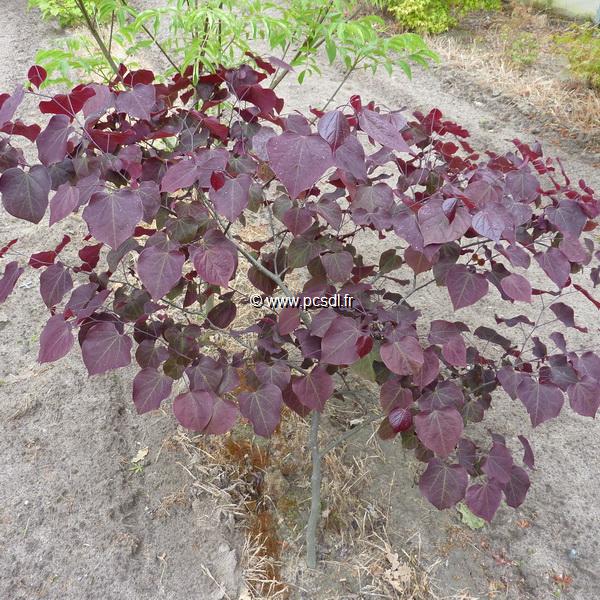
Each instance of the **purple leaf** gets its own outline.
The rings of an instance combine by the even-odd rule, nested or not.
[[[574,311],[571,307],[566,304],[561,302],[558,302],[551,305],[550,309],[561,322],[567,327],[574,328],[583,333],[587,333],[588,329],[584,327],[576,325],[575,320],[575,315]]]
[[[527,269],[530,265],[530,257],[528,253],[520,247],[513,245],[503,248],[499,245],[495,247],[497,248],[502,254],[508,258],[510,262],[513,266],[522,268]]]
[[[15,89],[12,95],[5,99],[0,108],[0,127],[11,120],[22,101],[25,93],[23,87],[19,85]]]
[[[545,383],[541,383],[527,376],[518,386],[517,395],[529,413],[531,422],[534,427],[549,419],[556,417],[561,411],[563,404],[563,394],[559,388],[554,385]]]
[[[73,288],[73,282],[69,270],[65,268],[61,262],[50,266],[43,272],[40,278],[40,293],[45,304],[50,308],[60,303],[65,294]]]
[[[507,174],[506,179],[506,189],[512,196],[515,201],[527,203],[533,202],[539,195],[539,191],[540,186],[538,180],[529,172],[527,168],[522,168],[517,171],[512,171]]]
[[[324,367],[317,367],[307,374],[293,379],[292,382],[292,388],[299,401],[305,406],[313,410],[322,412],[326,401],[330,398],[334,390],[334,383],[332,378],[326,371]]]
[[[286,132],[279,136],[271,138],[267,143],[267,152],[272,170],[285,186],[291,198],[295,199],[304,191],[310,189],[333,163],[331,147],[320,136],[316,135],[307,136]]]
[[[134,86],[131,91],[123,92],[119,93],[116,99],[116,108],[117,112],[125,113],[129,116],[137,119],[150,120],[151,116],[151,112],[156,102],[156,92],[154,86],[140,83]]]
[[[158,186],[159,185],[152,181],[143,181],[138,188],[134,191],[139,194],[142,203],[143,211],[143,220],[147,223],[151,223],[156,216],[161,204],[160,191]]]
[[[504,488],[504,493],[507,505],[514,508],[518,508],[524,501],[530,486],[529,476],[525,470],[517,466],[513,466],[511,470],[511,476]]]
[[[281,390],[276,386],[272,384],[262,384],[255,392],[249,393],[243,393],[239,395],[239,405],[241,414],[249,420],[255,433],[263,437],[268,437],[273,433],[280,421],[281,415],[281,409],[283,401]]]
[[[236,220],[248,205],[249,197],[249,192],[252,181],[251,177],[246,174],[242,174],[237,177],[232,179],[227,179],[222,187],[217,191],[210,189],[210,198],[213,203],[218,214],[222,215],[231,222]]]
[[[503,231],[507,228],[508,224],[501,211],[498,210],[498,205],[490,205],[485,208],[474,215],[472,219],[472,223],[473,229],[481,235],[497,242],[500,241]]]
[[[312,214],[308,209],[301,207],[293,207],[284,212],[282,217],[282,221],[294,236],[300,236],[309,229],[313,222],[313,218]]]
[[[159,408],[162,401],[170,396],[173,380],[154,368],[143,368],[136,376],[133,381],[133,400],[138,414],[142,414]]]
[[[456,446],[462,434],[464,428],[462,417],[456,408],[452,407],[447,407],[442,409],[422,412],[415,416],[415,428],[418,437],[425,446],[443,458],[449,456]]]
[[[178,244],[164,240],[164,242],[148,246],[140,254],[137,265],[137,272],[144,286],[154,299],[159,299],[166,295],[175,285],[181,277],[185,258],[184,254],[178,250]]]
[[[472,441],[466,438],[460,438],[458,445],[457,457],[459,464],[465,468],[469,474],[474,475],[476,474],[476,470],[475,465],[477,461],[477,447]]]
[[[453,306],[455,310],[472,305],[482,298],[487,294],[489,288],[488,283],[484,276],[474,272],[463,265],[454,265],[448,271],[446,283]]]
[[[500,283],[503,291],[513,300],[531,303],[532,299],[531,297],[532,291],[531,285],[525,277],[517,274],[512,274],[503,278]]]
[[[398,375],[410,375],[418,372],[422,367],[424,363],[424,358],[423,351],[417,339],[413,337],[407,336],[401,338],[397,341],[386,343],[382,345],[380,351],[381,357],[385,365],[394,373]]]
[[[208,425],[204,428],[203,433],[217,435],[224,434],[232,429],[237,419],[239,412],[235,404],[220,397],[215,397],[211,415]]]
[[[532,470],[534,467],[534,456],[533,451],[529,442],[524,436],[520,435],[519,434],[518,438],[522,445],[524,450],[523,463]]]
[[[433,347],[432,347],[425,350],[423,354],[424,358],[424,363],[421,369],[414,374],[412,378],[413,384],[419,388],[423,388],[435,380],[439,373],[439,360]]]
[[[600,383],[600,357],[591,351],[587,351],[574,361],[574,365],[577,371],[582,377],[587,375],[588,376]]]
[[[517,398],[517,388],[526,376],[522,373],[515,371],[512,367],[504,366],[497,373],[497,377],[502,387],[510,397],[514,400]]]
[[[102,373],[129,365],[131,360],[131,354],[132,342],[129,336],[119,333],[113,322],[99,322],[90,327],[81,346],[84,363],[90,376]]]
[[[293,307],[285,307],[280,312],[278,316],[278,330],[281,336],[287,335],[295,331],[300,325],[300,309]]]
[[[24,269],[19,266],[17,261],[12,261],[6,265],[4,272],[0,280],[0,303],[4,302],[13,290],[16,283],[19,278],[24,271]]]
[[[51,179],[47,169],[41,165],[35,165],[28,172],[16,167],[6,170],[0,178],[0,189],[3,204],[8,213],[16,217],[36,224],[40,222],[44,215],[48,204],[48,198],[51,186]]]
[[[334,282],[344,282],[348,280],[352,274],[353,262],[353,257],[348,251],[341,251],[323,255],[321,258],[326,273],[329,279]]]
[[[427,468],[421,476],[419,482],[419,488],[421,492],[433,506],[440,510],[446,509],[452,507],[464,498],[468,482],[468,474],[464,467],[457,464],[449,465],[434,457],[428,464]]]
[[[53,362],[58,360],[66,355],[72,348],[74,341],[71,324],[66,321],[62,315],[56,314],[49,319],[42,332],[40,338],[40,347],[38,355],[38,362],[42,363]]]
[[[600,396],[598,382],[587,376],[568,387],[567,392],[571,408],[580,415],[594,418],[600,406]]]
[[[161,345],[155,343],[155,341],[150,339],[144,339],[139,345],[136,351],[135,356],[138,363],[142,368],[149,367],[156,370],[160,365],[162,363],[169,358],[169,353],[167,349]]]
[[[47,126],[38,136],[36,140],[36,144],[38,149],[38,154],[40,161],[43,165],[48,166],[61,161],[67,156],[68,146],[68,139],[73,130],[70,124],[70,119],[65,115],[54,115],[50,120]]]
[[[477,484],[468,488],[465,497],[466,504],[473,513],[489,522],[491,521],[500,504],[502,493],[499,484],[493,481],[489,481],[484,484]]]
[[[368,178],[366,166],[366,160],[364,150],[359,140],[353,136],[349,136],[341,146],[335,151],[333,159],[335,167],[347,172],[359,181],[366,182]]]
[[[336,365],[350,365],[357,361],[360,357],[356,346],[358,341],[361,336],[361,332],[355,319],[348,317],[339,316],[333,320],[322,339],[321,348],[321,360],[325,363]]]
[[[97,84],[91,84],[89,87],[96,93],[83,104],[83,113],[86,118],[92,116],[101,116],[108,110],[114,107],[115,101],[115,94],[111,92],[108,86]]]
[[[497,204],[501,198],[501,191],[497,183],[481,179],[479,180],[470,182],[465,191],[465,195],[481,209],[485,208],[488,205]]]
[[[358,116],[360,128],[371,138],[383,146],[403,152],[410,152],[410,148],[402,136],[390,115],[382,115],[374,111],[365,108],[361,110]]]
[[[544,253],[539,253],[535,255],[535,259],[543,270],[554,283],[561,289],[567,285],[570,277],[570,263],[562,252],[556,248],[551,248]]]
[[[277,386],[283,391],[289,384],[291,377],[290,369],[284,361],[275,361],[274,363],[268,364],[264,362],[260,362],[256,365],[255,369],[257,377],[262,384],[272,384]]]
[[[218,148],[216,149],[202,149],[190,158],[182,160],[168,167],[167,171],[161,181],[161,192],[166,192],[171,193],[183,188],[191,187],[196,181],[200,187],[209,188],[211,175],[216,171],[224,171],[230,154],[224,149]]]
[[[94,194],[83,212],[83,218],[87,222],[90,233],[98,240],[103,242],[116,250],[122,243],[133,235],[135,228],[142,219],[143,215],[143,208],[139,194],[128,188],[121,188],[115,191]]]
[[[385,413],[389,413],[393,408],[409,408],[413,403],[413,396],[411,391],[403,386],[397,378],[391,377],[380,387],[380,402],[382,409]]]
[[[213,406],[214,402],[213,397],[209,392],[203,391],[192,391],[178,395],[173,402],[173,412],[177,420],[186,428],[198,432],[204,430],[209,423],[212,416]]]
[[[427,390],[418,400],[420,408],[425,411],[442,409],[446,407],[453,407],[459,409],[464,405],[465,401],[462,389],[452,381],[442,381],[432,390]]]
[[[312,335],[322,338],[324,337],[331,325],[339,316],[332,308],[323,308],[316,314],[313,317],[309,328]]]
[[[346,118],[341,111],[336,110],[325,113],[319,120],[318,125],[318,131],[320,135],[330,146],[334,151],[341,146],[350,134],[350,128]]]
[[[587,217],[577,203],[572,200],[561,200],[557,207],[549,207],[546,212],[548,220],[563,234],[570,234],[576,238],[580,236],[587,221]]]
[[[162,192],[172,193],[178,190],[192,186],[197,181],[197,169],[195,160],[192,158],[186,158],[168,167],[167,171],[162,179],[160,190]]]
[[[490,479],[494,479],[503,484],[507,484],[511,477],[511,470],[513,466],[513,461],[511,453],[505,445],[494,442],[490,451],[481,469]]]
[[[63,183],[58,188],[55,194],[50,201],[50,218],[49,222],[50,226],[63,219],[74,211],[79,204],[79,189],[67,183]]]
[[[237,251],[233,245],[219,232],[212,230],[203,237],[203,245],[192,249],[191,256],[194,267],[202,279],[211,284],[227,287],[229,282],[235,271],[237,266]]]

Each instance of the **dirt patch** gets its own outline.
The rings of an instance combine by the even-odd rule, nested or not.
[[[37,273],[29,271],[0,311],[0,597],[7,600],[54,599],[124,599],[139,600],[201,598],[214,600],[237,597],[242,579],[240,572],[241,538],[219,503],[196,484],[187,467],[191,456],[167,442],[176,428],[170,415],[160,413],[140,420],[133,409],[130,384],[133,372],[115,373],[89,380],[77,352],[57,365],[41,366],[36,363],[38,337],[48,313],[37,292]],[[26,13],[26,1],[12,0],[0,3],[0,89],[11,90],[22,81],[38,47],[52,45],[51,27],[36,20],[35,13]],[[20,253],[29,254],[40,249],[34,227],[3,214],[0,224],[0,245],[18,236]],[[70,234],[78,233],[78,221],[69,220]],[[142,449],[148,453],[138,462],[131,462]],[[63,237],[57,231],[49,237]]]

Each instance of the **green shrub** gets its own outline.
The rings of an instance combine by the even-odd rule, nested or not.
[[[575,25],[562,35],[557,37],[556,40],[558,47],[565,55],[569,61],[570,69],[577,77],[581,79],[588,85],[596,89],[600,89],[600,29],[590,24],[585,25]]]
[[[531,66],[537,61],[540,53],[540,47],[537,37],[532,32],[521,32],[516,35],[508,29],[502,34],[507,44],[506,49],[506,54],[511,63],[516,67],[522,70]]]
[[[30,8],[36,8],[41,12],[42,16],[45,20],[53,19],[57,19],[61,27],[65,27],[70,26],[82,20],[82,16],[76,4],[75,0],[29,0],[28,4]],[[95,0],[86,0],[86,5],[93,11]]]
[[[500,0],[369,0],[370,3],[391,13],[401,25],[407,29],[420,32],[439,33],[445,31],[455,24],[457,16],[473,10],[486,9],[498,9],[501,4]]]

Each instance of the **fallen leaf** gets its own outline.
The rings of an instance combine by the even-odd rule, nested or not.
[[[138,451],[134,458],[132,458],[131,462],[135,464],[141,462],[147,456],[149,451],[148,447],[144,447],[139,450]]]

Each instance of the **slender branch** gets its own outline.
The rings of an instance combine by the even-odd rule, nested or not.
[[[162,45],[147,27],[142,22],[141,28],[152,41],[163,55],[168,62],[175,68],[175,70],[181,73],[181,70],[166,51]],[[131,11],[131,8],[126,0],[121,0],[122,4]]]
[[[359,63],[359,59],[357,59],[348,70],[339,84],[335,90],[331,95],[325,104],[320,110],[325,111],[327,108],[333,101],[342,88],[349,78],[351,74],[355,71]]]
[[[317,532],[318,524],[321,513],[321,454],[319,453],[318,440],[320,413],[314,410],[311,417],[311,426],[309,438],[312,465],[311,482],[311,506],[306,531],[306,560],[309,568],[315,569],[317,564]]]
[[[111,54],[103,40],[101,38],[84,4],[83,0],[75,0],[75,1],[85,20],[88,29],[96,42],[102,53],[117,77],[123,82],[122,77],[116,64],[113,59]]]

